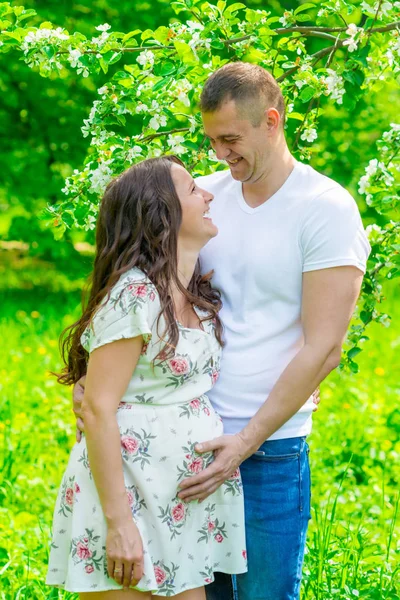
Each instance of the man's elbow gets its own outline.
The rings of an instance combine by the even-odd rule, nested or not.
[[[335,369],[339,366],[341,361],[342,349],[341,345],[339,346],[334,346],[330,352],[329,353],[325,361],[325,365],[324,366],[327,374],[329,373]]]

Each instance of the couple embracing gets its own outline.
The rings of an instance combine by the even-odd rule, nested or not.
[[[292,158],[284,137],[285,106],[279,86],[264,68],[244,63],[231,63],[216,71],[205,83],[200,104],[205,132],[219,160],[226,161],[229,169],[194,180],[177,157],[166,156],[137,163],[110,183],[101,202],[96,234],[96,253],[90,298],[81,318],[70,329],[64,344],[66,367],[58,380],[74,386],[74,406],[80,430],[59,490],[55,511],[47,583],[79,594],[81,600],[147,600],[169,596],[182,600],[298,600],[310,504],[310,475],[307,442],[318,385],[340,361],[341,348],[360,289],[370,248],[355,201],[339,184]]]

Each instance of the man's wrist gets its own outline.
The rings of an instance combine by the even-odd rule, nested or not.
[[[258,436],[255,436],[253,431],[247,426],[241,430],[237,435],[243,444],[244,460],[256,452],[263,442],[258,442]]]

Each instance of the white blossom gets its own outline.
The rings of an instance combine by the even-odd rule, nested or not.
[[[99,95],[103,95],[107,93],[108,89],[109,88],[105,85],[103,86],[97,90],[97,91]]]
[[[316,129],[312,128],[305,129],[301,136],[301,139],[308,142],[313,142],[318,136]]]
[[[111,179],[113,174],[109,164],[112,163],[112,159],[109,159],[100,163],[96,169],[90,172],[89,179],[91,183],[89,190],[90,192],[98,194],[102,194],[105,188]]]
[[[205,28],[204,27],[201,23],[189,20],[186,22],[188,32],[192,33],[192,32],[196,30],[201,31]]]
[[[105,24],[95,27],[96,30],[100,31],[105,32],[110,29],[111,29],[111,25],[110,25],[106,23]]]
[[[69,51],[69,55],[67,59],[70,63],[71,67],[75,68],[77,66],[79,59],[82,55],[82,53],[77,49],[72,49],[70,46]]]
[[[172,152],[175,154],[180,155],[185,153],[186,151],[185,147],[182,146],[182,144],[185,140],[185,138],[181,135],[172,135],[172,134],[168,136],[167,142],[170,147]]]
[[[144,112],[148,112],[149,110],[148,106],[141,102],[139,102],[136,107],[136,112],[139,113]]]
[[[290,21],[291,13],[287,11],[285,11],[283,15],[279,20],[279,21],[283,26],[284,27],[288,27],[286,26],[290,25]]]
[[[153,65],[155,60],[155,56],[153,52],[149,50],[145,50],[139,54],[137,58],[137,62],[143,66],[149,65]]]
[[[358,45],[357,41],[353,38],[349,38],[345,40],[344,39],[343,45],[348,47],[349,52],[352,52],[358,49]]]
[[[166,126],[167,122],[166,116],[162,115],[156,115],[158,116],[154,116],[150,119],[149,126],[150,128],[155,130],[156,131],[162,126]]]
[[[140,146],[136,145],[133,146],[133,147],[128,150],[127,156],[127,160],[130,162],[131,162],[138,156],[142,154],[143,150]]]
[[[364,1],[361,3],[361,8],[365,13],[373,15],[377,12],[379,7],[379,12],[384,16],[387,16],[389,11],[393,8],[393,2],[385,1],[379,6],[381,2],[377,1],[373,6]],[[394,3],[395,5],[399,3]]]
[[[338,104],[343,104],[343,96],[345,92],[343,78],[333,69],[328,68],[327,71],[329,75],[323,79],[327,86],[327,90],[333,100],[336,100]]]
[[[369,177],[366,175],[365,175],[361,177],[358,183],[358,192],[363,195],[366,193],[366,190],[369,184]]]
[[[295,84],[297,87],[298,88],[300,89],[307,83],[303,80],[297,80],[296,79]]]
[[[352,37],[355,37],[358,31],[358,27],[354,23],[350,23],[346,31],[347,34]]]
[[[63,33],[63,29],[59,27],[55,29],[46,29],[48,28],[37,29],[36,31],[30,32],[26,35],[21,45],[21,48],[26,55],[31,48],[31,47],[40,43],[41,41],[46,40],[50,42],[58,40],[62,41],[70,39],[68,35]]]
[[[375,238],[383,233],[381,227],[376,224],[371,224],[366,227],[365,231],[368,238],[370,239]]]
[[[109,35],[106,31],[102,31],[104,32],[98,37],[93,37],[91,41],[95,44],[100,47],[103,46],[109,37]]]

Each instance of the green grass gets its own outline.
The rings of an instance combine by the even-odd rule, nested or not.
[[[377,325],[372,326],[359,361],[360,373],[354,376],[335,373],[323,384],[321,409],[315,415],[314,431],[310,439],[313,486],[313,508],[304,573],[303,598],[308,600],[355,599],[399,599],[399,532],[395,523],[398,505],[400,440],[400,410],[398,404],[400,385],[396,368],[400,346],[400,307],[396,306],[393,287],[387,302],[387,310],[393,317],[393,325],[387,329]],[[43,282],[32,289],[18,289],[17,282],[3,297],[1,317],[0,388],[0,599],[77,598],[72,594],[59,592],[44,585],[52,513],[57,489],[74,439],[74,420],[71,408],[71,391],[58,385],[47,372],[61,367],[57,346],[57,336],[65,325],[70,323],[79,304],[79,288],[82,282],[68,283],[68,278],[38,264],[34,280]],[[24,281],[32,281],[32,275],[24,271]]]

